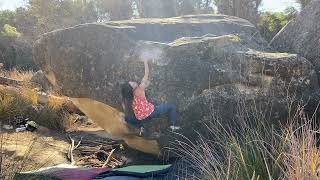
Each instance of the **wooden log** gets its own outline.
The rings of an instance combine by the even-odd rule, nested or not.
[[[14,86],[22,86],[23,82],[23,81],[13,79],[5,77],[0,76],[0,83],[1,85]]]

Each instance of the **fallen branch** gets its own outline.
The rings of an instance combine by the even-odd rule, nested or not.
[[[75,147],[75,143],[74,139],[72,139],[69,135],[70,141],[71,139],[71,144],[69,148],[68,155],[68,157],[71,163],[71,165],[74,165],[75,163],[73,155],[73,151],[80,146],[82,140],[82,136],[81,139]]]
[[[110,160],[112,155],[115,150],[116,149],[112,149],[108,156],[107,160],[106,161],[103,165],[102,167],[106,167]]]
[[[121,145],[114,141],[109,144],[111,142],[105,141],[101,141],[101,143],[98,143],[96,138],[90,141],[85,139],[81,141],[81,145],[77,148],[72,153],[74,156],[76,163],[78,166],[105,167],[113,167],[111,168],[119,167],[123,166],[124,162],[121,160],[116,159],[116,154],[114,149],[116,149]]]
[[[5,77],[2,77],[1,75],[0,80],[0,84],[4,85],[17,86],[21,86],[23,83],[23,81],[13,79]]]

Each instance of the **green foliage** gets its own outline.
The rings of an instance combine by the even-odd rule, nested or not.
[[[274,36],[291,20],[296,16],[297,12],[294,8],[289,8],[284,12],[276,12],[274,13],[270,12],[266,12],[262,14],[261,15],[257,26],[261,34],[267,41],[271,41]]]
[[[8,24],[5,24],[3,27],[3,31],[1,33],[2,36],[7,37],[11,39],[15,39],[21,36],[21,33],[18,32],[15,27],[12,26]]]

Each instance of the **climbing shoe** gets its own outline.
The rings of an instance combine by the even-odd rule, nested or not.
[[[139,136],[142,136],[144,134],[145,130],[145,128],[144,127],[140,127]]]

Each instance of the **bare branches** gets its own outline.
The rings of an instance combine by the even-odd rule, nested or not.
[[[110,160],[112,155],[115,150],[116,149],[112,149],[108,156],[107,160],[106,161],[103,165],[102,167],[106,167]]]
[[[82,140],[82,136],[81,139],[75,147],[75,142],[73,138],[72,139],[70,135],[69,137],[71,141],[71,144],[69,148],[68,155],[68,157],[72,165],[76,164],[75,163],[73,155],[73,151],[80,146]]]

